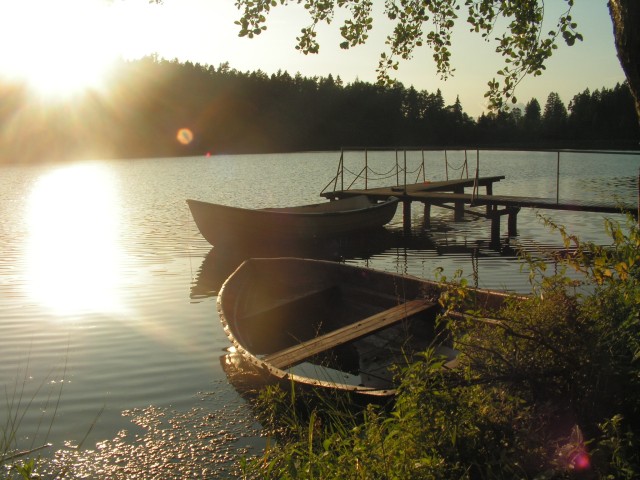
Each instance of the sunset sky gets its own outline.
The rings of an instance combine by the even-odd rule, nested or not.
[[[296,36],[308,22],[304,9],[297,5],[276,8],[269,17],[267,32],[253,39],[239,38],[234,22],[240,15],[232,0],[165,0],[163,5],[149,5],[146,0],[115,0],[109,3],[98,0],[0,0],[0,73],[6,76],[27,78],[36,90],[46,95],[66,95],[85,87],[109,88],[102,82],[114,59],[121,56],[132,59],[155,53],[164,58],[217,66],[227,60],[232,67],[242,71],[262,70],[270,74],[282,70],[307,76],[339,76],[347,83],[357,79],[373,82],[376,76],[375,70],[389,27],[382,17],[375,23],[368,44],[346,51],[339,49],[341,14],[337,15],[333,23],[319,30],[320,51],[319,55],[304,55],[295,50]],[[558,92],[565,103],[585,89],[609,88],[625,79],[614,50],[611,22],[605,0],[576,1],[573,17],[586,40],[571,48],[561,45],[542,77],[526,79],[515,94],[523,104],[535,96],[543,105],[550,91]],[[464,19],[460,19],[453,39],[452,62],[456,69],[455,76],[446,81],[439,80],[428,47],[421,48],[410,62],[402,62],[395,78],[405,85],[432,92],[440,88],[448,105],[453,103],[457,93],[466,112],[475,117],[484,110],[484,94],[488,83],[502,65],[493,43],[485,43],[480,36],[469,32]],[[546,1],[549,29],[554,28],[557,15],[566,4],[563,0]]]

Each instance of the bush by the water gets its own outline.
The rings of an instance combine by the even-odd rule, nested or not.
[[[488,318],[478,318],[479,312],[470,312],[463,320],[443,318],[454,334],[460,361],[458,369],[444,369],[442,360],[428,350],[421,361],[403,368],[398,398],[390,410],[370,406],[361,417],[345,414],[340,407],[323,404],[301,417],[290,402],[290,397],[271,389],[262,399],[263,421],[276,440],[261,458],[253,459],[244,465],[244,475],[249,478],[460,479],[542,479],[585,478],[632,479],[640,476],[640,231],[632,217],[625,224],[605,221],[612,245],[602,246],[580,240],[568,234],[564,228],[545,220],[563,239],[566,249],[553,260],[554,274],[546,274],[549,258],[524,256],[531,275],[532,295],[525,300],[514,300]],[[463,302],[468,289],[455,287],[444,303]],[[569,275],[569,269],[576,269],[580,275]]]

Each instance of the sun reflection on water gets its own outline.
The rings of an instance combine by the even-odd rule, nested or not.
[[[119,240],[119,218],[120,208],[114,179],[108,170],[98,164],[84,163],[57,168],[39,179],[31,193],[28,206],[27,287],[30,297],[57,315],[69,315],[93,312],[119,312],[123,309],[121,291],[122,251]]]

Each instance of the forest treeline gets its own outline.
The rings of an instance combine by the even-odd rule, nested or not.
[[[626,84],[579,93],[566,106],[557,93],[551,92],[543,104],[533,97],[524,108],[512,108],[509,112],[487,113],[475,119],[466,114],[459,100],[448,106],[440,91],[429,92],[402,85],[383,86],[359,81],[346,84],[338,77],[306,77],[280,72],[270,75],[261,71],[239,72],[225,63],[217,67],[148,57],[143,59],[121,63],[105,88],[89,91],[71,101],[35,100],[24,85],[4,82],[0,84],[0,158],[6,161],[17,161],[84,156],[95,158],[124,158],[233,153],[258,153],[340,149],[345,146],[376,147],[418,146],[422,147],[601,148],[638,148],[640,134],[632,97]],[[187,128],[194,134],[191,142],[183,144],[175,137],[180,128]]]

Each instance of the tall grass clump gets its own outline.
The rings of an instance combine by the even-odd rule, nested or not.
[[[51,445],[47,443],[39,447],[32,447],[26,450],[18,449],[18,434],[22,420],[29,409],[33,407],[34,396],[25,401],[24,394],[24,383],[21,389],[17,389],[10,395],[6,387],[4,391],[5,417],[0,419],[0,472],[1,478],[31,480],[39,477],[36,472],[36,460],[28,457]]]
[[[41,453],[53,445],[48,441],[61,400],[63,387],[65,383],[66,373],[66,361],[65,363],[61,381],[51,383],[52,371],[37,384],[31,385],[31,377],[29,373],[29,361],[23,373],[19,369],[13,385],[3,385],[1,401],[3,414],[0,418],[0,474],[0,478],[30,480],[41,478],[37,471]],[[24,439],[20,440],[20,436],[25,434],[23,422],[28,415],[32,416],[39,411],[39,419],[36,428],[27,432],[30,443]]]
[[[457,368],[443,368],[445,362],[431,351],[424,352],[420,361],[401,369],[399,393],[391,409],[369,406],[360,417],[346,414],[341,406],[312,408],[309,415],[299,416],[288,395],[272,390],[264,398],[269,414],[262,419],[275,440],[262,457],[246,463],[243,472],[246,478],[459,479],[563,479],[578,478],[631,479],[640,477],[640,231],[632,218],[623,224],[607,220],[605,227],[612,244],[604,246],[578,240],[563,228],[545,219],[548,226],[559,233],[567,249],[553,260],[561,267],[547,274],[548,259],[522,255],[530,273],[533,294],[524,299],[515,297],[498,312],[467,312],[466,316],[444,317],[460,352]],[[462,288],[452,288],[445,303],[458,301],[470,293]]]

